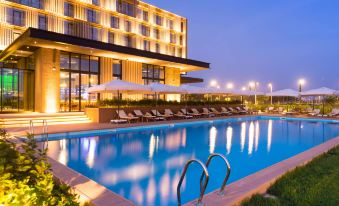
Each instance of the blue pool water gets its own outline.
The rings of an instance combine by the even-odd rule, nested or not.
[[[339,121],[326,121],[299,119],[284,119],[273,117],[246,117],[240,118],[210,121],[206,121],[127,129],[110,130],[51,135],[49,145],[49,155],[60,162],[132,201],[137,205],[177,205],[176,188],[185,162],[193,157],[205,162],[210,153],[221,153],[227,157],[232,167],[232,171],[228,184],[324,142],[339,135]],[[188,172],[182,187],[182,202],[187,202],[197,198],[199,193],[199,180],[202,170],[196,165],[192,165]],[[222,161],[217,158],[210,165],[209,169],[210,179],[206,193],[210,192],[219,188],[223,180],[226,169]]]

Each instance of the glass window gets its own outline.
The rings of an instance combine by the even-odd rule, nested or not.
[[[89,38],[90,39],[94,40],[98,40],[98,29],[94,27],[90,27]]]
[[[159,39],[160,39],[160,30],[159,29],[155,29],[153,30],[154,34],[154,38]]]
[[[173,20],[169,19],[167,21],[167,27],[171,29],[175,28],[174,27],[174,25]]]
[[[74,5],[70,3],[66,2],[64,4],[64,14],[65,16],[74,17]]]
[[[181,22],[181,32],[184,32],[184,22]]]
[[[129,3],[122,0],[117,0],[117,11],[120,13],[125,14],[130,16],[135,17],[136,9],[134,4]]]
[[[125,31],[130,32],[131,32],[131,22],[129,21],[125,21]]]
[[[38,28],[43,30],[47,30],[47,19],[46,15],[42,14],[39,14],[38,19]]]
[[[80,64],[80,55],[78,54],[71,54],[71,64],[70,66],[71,70],[79,70]]]
[[[157,82],[164,83],[165,81],[165,68],[160,66],[145,64],[143,64],[142,69],[142,77],[144,81],[144,84],[149,84],[153,82]]]
[[[99,71],[99,57],[97,57],[91,56],[90,59],[90,71],[93,73],[98,73]]]
[[[92,4],[98,6],[100,6],[100,0],[92,0]]]
[[[114,44],[115,42],[115,34],[112,32],[108,32],[108,43]]]
[[[150,51],[150,41],[146,40],[144,40],[143,42],[144,46],[143,44],[144,48],[144,50],[149,51]]]
[[[90,64],[89,66],[90,59],[89,61],[89,56],[85,55],[81,55],[81,71],[89,71],[90,69]]]
[[[75,35],[74,24],[72,22],[66,21],[64,23],[64,33],[68,35]]]
[[[111,27],[114,28],[119,29],[119,17],[111,16]]]
[[[150,28],[148,26],[142,25],[141,26],[141,34],[144,36],[150,36]]]
[[[176,43],[176,34],[174,33],[170,33],[170,43],[176,44],[174,43]]]
[[[125,40],[125,46],[130,47],[132,47],[132,40],[131,36],[127,35],[126,34],[124,38]]]
[[[114,79],[122,79],[122,70],[121,63],[114,63],[113,66],[112,70],[113,78]]]
[[[69,53],[67,53],[61,52],[60,57],[60,69],[70,69],[69,66],[70,65],[69,62]]]
[[[149,15],[148,11],[142,11],[143,17],[144,22],[145,21],[149,21]]]
[[[155,20],[155,23],[160,26],[164,25],[163,24],[163,18],[161,16],[157,15],[154,16]]]
[[[7,13],[8,14],[7,17],[7,22],[13,25],[20,26],[24,26],[25,24],[25,15],[24,11],[16,9],[8,8]]]
[[[32,7],[42,9],[43,7],[43,2],[45,1],[41,0],[7,0],[9,1],[21,4]]]
[[[97,23],[97,13],[96,11],[91,9],[87,9],[87,21],[94,23]]]
[[[156,53],[160,53],[160,45],[161,44],[157,43],[155,45],[155,51]]]
[[[183,45],[183,36],[181,34],[180,39],[180,45]]]

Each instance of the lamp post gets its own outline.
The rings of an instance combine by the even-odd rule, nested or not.
[[[299,103],[301,103],[301,97],[302,87],[305,83],[305,80],[304,79],[300,79],[298,80],[299,90]]]
[[[273,87],[272,83],[269,83],[268,86],[270,89],[271,96],[270,97],[271,105],[273,105],[273,96],[272,98]]]

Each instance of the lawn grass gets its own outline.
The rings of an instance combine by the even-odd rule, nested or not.
[[[269,188],[267,192],[270,196],[274,196],[275,198],[265,196],[257,194],[246,200],[241,204],[244,206],[316,206],[339,206],[339,147],[337,147],[316,158],[306,165],[289,172],[280,178]]]

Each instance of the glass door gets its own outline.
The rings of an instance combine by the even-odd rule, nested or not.
[[[78,73],[71,73],[71,79],[70,96],[70,101],[71,99],[70,106],[70,110],[73,111],[80,111],[80,106],[79,108],[80,102],[80,74]]]
[[[1,94],[1,100],[2,112],[16,112],[19,110],[18,103],[19,96],[18,95],[18,88],[19,84],[18,79],[18,69],[13,69],[3,68],[1,72],[1,85],[2,89]]]

